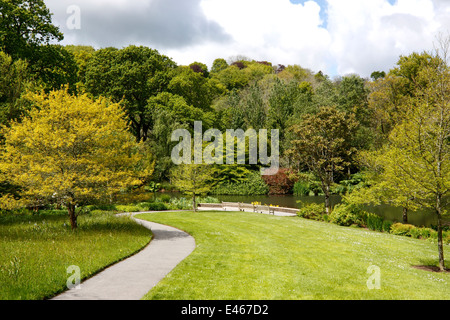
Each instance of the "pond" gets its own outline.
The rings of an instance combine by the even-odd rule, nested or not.
[[[221,201],[228,202],[238,202],[247,203],[258,202],[269,205],[278,205],[281,207],[296,208],[300,208],[301,204],[297,202],[300,201],[305,204],[314,203],[324,204],[324,196],[306,196],[284,195],[271,195],[249,196],[212,195]],[[387,205],[382,205],[378,206],[366,206],[364,209],[369,212],[372,212],[381,216],[385,219],[395,222],[403,222],[402,214],[402,209]],[[437,220],[434,214],[429,212],[419,211],[415,212],[411,211],[408,214],[408,223],[418,226],[424,226],[429,227],[432,225],[437,225]],[[330,200],[332,206],[333,206],[341,202],[341,196],[333,195]],[[170,194],[177,197],[183,196],[179,194]]]

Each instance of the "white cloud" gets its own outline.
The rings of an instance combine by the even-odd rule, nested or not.
[[[54,14],[54,21],[61,26],[66,38],[64,43],[85,44],[100,47],[110,46],[123,47],[132,44],[149,46],[171,57],[179,64],[187,64],[197,60],[211,65],[214,59],[240,55],[244,55],[256,60],[266,60],[276,64],[297,64],[316,72],[320,70],[332,76],[339,74],[356,73],[367,77],[375,70],[388,70],[394,66],[400,55],[407,55],[415,51],[431,50],[438,32],[450,32],[450,0],[344,0],[326,0],[305,1],[301,4],[294,4],[287,0],[96,0],[44,0]],[[66,9],[71,4],[80,5],[82,16],[82,29],[71,31],[64,28],[67,17]],[[328,2],[328,8],[317,5]]]
[[[287,0],[226,0],[203,0],[201,4],[206,16],[219,24],[225,32],[233,38],[234,42],[229,46],[223,46],[220,50],[222,55],[245,55],[257,60],[267,60],[274,63],[291,64],[299,64],[316,70],[325,69],[328,58],[327,49],[331,40],[326,29],[321,27],[322,23],[319,15],[321,8],[315,1],[309,1],[302,5],[296,5]]]
[[[328,29],[332,38],[331,51],[336,63],[338,74],[357,73],[364,76],[369,76],[372,71],[379,70],[387,71],[394,66],[400,55],[408,55],[414,51],[420,52],[432,49],[432,45],[436,35],[442,28],[443,24],[434,5],[432,0],[398,0],[393,6],[386,0],[373,0],[369,1],[351,0],[328,0],[329,4],[328,9]]]

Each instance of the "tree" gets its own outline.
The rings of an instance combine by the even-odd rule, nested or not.
[[[243,88],[248,85],[249,81],[250,81],[248,73],[245,73],[244,70],[239,69],[239,67],[235,65],[231,65],[223,69],[220,69],[220,71],[212,73],[212,79],[216,79],[229,90],[235,89],[239,90]]]
[[[330,188],[335,181],[336,174],[343,171],[349,165],[348,158],[355,151],[350,146],[351,138],[358,124],[354,115],[343,112],[334,107],[322,107],[317,114],[306,114],[300,123],[290,128],[293,134],[292,147],[288,152],[291,158],[306,166],[321,182],[322,190],[325,196],[325,211],[330,214]]]
[[[4,128],[5,142],[0,162],[0,171],[8,181],[21,187],[20,195],[27,204],[34,206],[53,202],[64,204],[68,210],[72,229],[77,229],[77,220],[76,207],[85,204],[89,201],[106,200],[128,187],[144,183],[154,170],[142,145],[136,143],[131,133],[127,132],[125,114],[119,106],[105,99],[92,100],[85,95],[72,96],[65,89],[45,94],[36,94],[31,97],[35,107],[22,122],[13,122],[9,129]]]
[[[207,77],[208,79],[209,75],[208,67],[204,64],[200,62],[194,62],[189,65],[189,66],[194,72],[202,74],[206,79]]]
[[[424,90],[419,89],[417,100],[414,104],[414,108],[407,113],[404,122],[395,127],[389,139],[393,150],[397,156],[395,163],[390,163],[389,167],[398,168],[407,183],[407,190],[413,191],[415,200],[422,208],[432,209],[436,215],[438,222],[438,237],[439,261],[440,269],[444,271],[444,255],[442,237],[442,216],[446,213],[445,209],[448,205],[448,196],[450,192],[450,68],[446,65],[436,70],[427,70],[425,76],[434,84]]]
[[[197,211],[196,196],[208,193],[213,187],[212,177],[214,173],[214,169],[213,166],[205,164],[181,164],[173,169],[172,173],[172,177],[171,181],[175,187],[185,194],[192,196],[193,206],[194,213]]]
[[[95,52],[94,48],[90,46],[81,46],[69,45],[64,47],[68,52],[72,53],[75,61],[78,68],[77,77],[77,85],[84,86],[86,79],[86,71],[87,65],[92,56]]]
[[[26,60],[29,66],[30,74],[32,74],[36,80],[41,80],[45,89],[48,91],[52,89],[60,89],[62,85],[70,84],[72,87],[75,83],[77,68],[73,56],[61,46],[51,43],[63,40],[63,36],[58,27],[52,24],[52,15],[43,0],[11,0],[0,2],[0,49],[12,57],[14,61],[19,59]]]
[[[173,71],[176,66],[172,60],[155,50],[145,47],[130,46],[120,50],[113,48],[108,48],[97,50],[88,61],[85,74],[86,80],[86,91],[90,93],[95,97],[104,96],[111,98],[115,102],[120,102],[123,104],[128,117],[131,122],[130,125],[133,133],[138,141],[143,140],[147,140],[148,135],[152,128],[153,124],[152,119],[149,115],[147,102],[149,98],[167,90],[168,85],[173,75]]]
[[[27,63],[20,59],[14,61],[10,56],[5,53],[0,51],[0,125],[8,125],[11,120],[20,120],[26,111],[25,105],[23,102],[23,94],[33,86],[33,82],[29,80],[30,76]]]
[[[228,66],[228,64],[225,59],[221,58],[219,58],[214,60],[211,70],[211,73],[217,73],[227,68]]]
[[[371,73],[371,76],[370,76],[373,81],[377,81],[377,80],[385,77],[386,75],[387,74],[383,71],[375,71]]]
[[[422,53],[413,53],[408,56],[401,56],[397,62],[397,66],[388,72],[384,77],[380,77],[369,85],[371,92],[368,99],[368,106],[371,116],[370,118],[372,130],[375,136],[375,145],[378,147],[385,143],[391,131],[397,123],[401,123],[405,109],[401,106],[408,106],[408,99],[414,97],[417,87],[426,88],[431,85],[428,80],[420,75],[428,68],[436,69],[441,61],[427,52]]]
[[[194,107],[202,110],[206,112],[211,110],[211,104],[215,98],[226,90],[224,86],[222,85],[215,79],[206,78],[202,72],[195,72],[191,67],[181,66],[175,70],[173,78],[170,81],[168,87],[168,91],[179,96],[183,97],[188,104]]]
[[[48,45],[52,40],[61,41],[64,35],[59,31],[59,28],[53,25],[51,17],[52,15],[46,6],[43,0],[9,0],[0,2],[0,49],[13,57],[13,59],[30,59],[35,48],[41,45]]]
[[[78,67],[73,54],[60,45],[43,45],[35,48],[35,57],[30,62],[31,73],[36,75],[38,80],[42,81],[42,86],[46,92],[53,90],[58,90],[65,86],[68,86],[70,92],[75,92],[75,86],[77,79]]]
[[[161,106],[155,105],[155,108],[153,112],[154,124],[153,129],[146,142],[150,147],[152,153],[157,160],[155,164],[155,170],[154,174],[157,181],[162,181],[169,178],[170,172],[174,164],[171,158],[171,151],[176,146],[176,142],[172,142],[171,139],[172,132],[178,129],[188,129],[192,123],[181,123],[177,114],[173,111],[169,109],[166,109],[166,106]],[[168,93],[162,93],[169,95]]]
[[[449,42],[445,42],[439,51],[427,60],[435,62],[418,70],[407,87],[409,96],[405,103],[397,106],[402,114],[402,120],[394,126],[388,138],[388,145],[375,157],[382,170],[381,176],[385,183],[396,187],[399,190],[390,194],[392,201],[399,203],[414,199],[414,201],[407,203],[411,208],[429,210],[435,213],[438,223],[438,236],[439,268],[443,271],[445,267],[442,233],[442,217],[446,212],[449,203],[450,183],[450,69],[448,62]]]
[[[399,207],[403,209],[403,223],[408,223],[408,213],[410,209],[416,210],[419,207],[414,203],[415,197],[415,191],[409,188],[408,181],[400,170],[400,167],[394,166],[389,162],[397,161],[397,154],[398,150],[392,148],[388,145],[384,145],[381,149],[372,151],[360,151],[358,156],[360,164],[364,170],[364,176],[366,180],[367,186],[354,191],[346,196],[346,202],[354,204],[369,204],[373,205],[388,204],[395,207]]]

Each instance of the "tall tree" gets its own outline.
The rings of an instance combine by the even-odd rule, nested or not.
[[[35,94],[33,100],[36,106],[22,122],[13,122],[9,130],[3,130],[5,140],[0,161],[0,171],[8,181],[21,187],[20,195],[27,204],[35,206],[55,201],[67,207],[72,228],[77,228],[76,206],[83,205],[88,201],[105,200],[127,187],[140,184],[152,173],[152,166],[142,148],[127,130],[125,115],[120,106],[103,99],[94,101],[83,95],[77,97],[70,95],[66,90],[52,91],[49,95]]]
[[[428,79],[423,78],[421,75],[426,68],[437,68],[440,62],[436,57],[426,52],[422,53],[413,53],[408,56],[401,56],[398,61],[396,67],[389,71],[384,77],[380,77],[369,85],[371,92],[368,98],[368,106],[371,117],[368,118],[371,123],[372,130],[376,136],[375,142],[376,147],[380,147],[386,140],[394,126],[402,121],[405,109],[400,106],[408,106],[408,99],[413,98],[418,87],[425,88],[431,85]]]
[[[21,119],[26,111],[25,104],[23,101],[23,95],[27,89],[31,89],[33,86],[33,82],[29,80],[30,78],[30,72],[28,68],[28,64],[24,61],[20,59],[14,61],[10,56],[5,53],[0,51],[0,125],[8,125],[10,121],[14,119],[17,120]]]
[[[60,41],[63,39],[63,35],[56,26],[52,24],[51,14],[49,10],[46,6],[43,0],[7,0],[5,1],[0,1],[0,49],[10,55],[15,59],[19,58],[24,59],[30,59],[35,48],[41,45],[47,45],[53,40]]]
[[[30,74],[37,80],[41,80],[44,88],[48,91],[52,89],[60,89],[62,85],[70,84],[72,86],[75,84],[77,69],[73,56],[61,46],[56,45],[51,43],[63,40],[63,36],[58,27],[52,24],[51,14],[43,0],[8,0],[6,1],[0,1],[0,49],[9,55],[15,60],[19,59],[26,60],[29,65]]]
[[[443,271],[445,267],[442,233],[442,217],[449,205],[450,185],[450,68],[448,64],[450,40],[443,44],[442,50],[433,55],[427,53],[427,61],[433,61],[433,63],[421,68],[415,74],[407,86],[409,98],[405,99],[405,103],[396,106],[401,113],[401,121],[394,126],[388,138],[387,146],[376,156],[376,160],[382,169],[382,176],[386,183],[397,186],[398,191],[390,194],[392,201],[400,202],[415,199],[407,204],[411,207],[432,211],[436,216],[438,223],[438,239],[439,267]]]
[[[225,91],[225,87],[216,80],[214,79],[206,78],[202,72],[195,72],[192,68],[184,66],[180,66],[174,71],[174,76],[170,81],[168,85],[168,89],[171,93],[176,94],[184,98],[187,103],[192,106],[200,109],[204,111],[210,111],[213,100],[219,95]]]
[[[292,147],[288,152],[291,158],[306,166],[321,182],[322,190],[325,196],[325,209],[327,213],[331,213],[330,198],[330,189],[335,180],[336,174],[343,171],[349,165],[348,158],[355,151],[350,146],[351,138],[358,124],[354,115],[343,112],[334,107],[322,107],[317,114],[306,114],[300,123],[291,127],[293,140],[291,141]]]
[[[107,48],[96,51],[89,60],[86,67],[86,90],[96,97],[103,96],[109,97],[115,102],[122,102],[128,117],[131,122],[131,129],[137,140],[146,140],[153,125],[152,119],[149,115],[147,102],[149,98],[167,90],[168,85],[173,75],[172,71],[176,66],[172,60],[155,50],[145,47],[130,46],[120,50],[113,48]]]

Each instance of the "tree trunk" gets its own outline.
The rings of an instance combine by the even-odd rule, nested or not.
[[[67,207],[68,207],[69,218],[70,220],[72,230],[75,230],[77,227],[77,218],[75,210],[75,204],[69,203]]]
[[[441,197],[439,194],[437,197],[436,210],[438,221],[438,231],[437,229],[438,237],[438,241],[439,261],[439,267],[441,271],[445,271],[445,262],[444,257],[443,238],[442,222],[441,207]]]
[[[407,207],[403,207],[403,223],[406,224],[408,223],[408,209]]]
[[[193,199],[193,208],[194,212],[197,212],[196,201],[196,197],[194,192]]]
[[[331,213],[330,198],[330,192],[329,187],[327,184],[324,189],[325,199],[325,212],[327,215]]]

